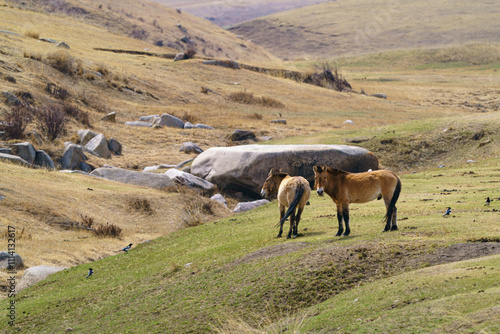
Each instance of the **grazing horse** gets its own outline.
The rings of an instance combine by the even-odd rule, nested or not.
[[[269,173],[268,177],[265,182],[261,191],[261,195],[264,197],[268,197],[277,192],[278,196],[280,215],[280,229],[277,238],[281,237],[283,230],[283,225],[286,219],[290,216],[290,229],[287,238],[296,237],[298,233],[298,227],[303,210],[310,197],[311,190],[308,181],[304,178],[300,176],[292,177],[278,169],[272,168]],[[288,210],[284,213],[287,206]]]
[[[401,182],[398,176],[393,172],[386,170],[378,170],[361,173],[351,173],[344,171],[323,166],[313,166],[315,177],[315,188],[320,197],[325,191],[332,199],[337,207],[337,216],[339,227],[336,236],[341,236],[344,230],[342,220],[345,222],[345,229],[344,236],[348,236],[350,232],[349,221],[349,203],[365,203],[377,199],[383,198],[387,211],[385,217],[386,225],[384,231],[397,230],[397,212],[396,203],[399,197],[401,190]]]

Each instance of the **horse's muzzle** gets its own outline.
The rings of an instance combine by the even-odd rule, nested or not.
[[[318,190],[317,188],[317,193],[319,196],[323,196],[324,192],[324,189],[323,188],[319,188]]]
[[[264,199],[265,198],[267,197],[267,193],[263,188],[261,191],[261,195]]]

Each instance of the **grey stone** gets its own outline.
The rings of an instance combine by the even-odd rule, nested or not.
[[[0,147],[0,153],[12,155],[12,150],[9,148],[4,147]]]
[[[160,175],[152,173],[147,173],[132,171],[124,169],[118,168],[98,168],[91,172],[91,175],[98,176],[110,180],[118,182],[147,187],[159,189],[176,185],[168,176],[164,175]]]
[[[98,135],[91,139],[84,147],[94,152],[100,157],[107,159],[111,158],[111,153],[108,147],[107,141],[104,135],[102,134],[98,134]]]
[[[7,104],[11,106],[16,106],[21,104],[21,101],[12,93],[7,91],[3,91],[1,94],[5,99]]]
[[[220,203],[227,207],[227,202],[223,195],[219,194],[216,194],[209,198]]]
[[[37,150],[36,153],[36,157],[34,163],[36,165],[49,169],[53,170],[55,169],[55,165],[52,159],[51,158],[45,151],[41,150]]]
[[[78,165],[78,167],[79,169],[84,172],[89,173],[94,169],[91,165],[83,161]]]
[[[151,127],[153,124],[149,122],[143,121],[128,121],[124,123],[129,126],[146,127]]]
[[[287,123],[288,122],[284,119],[276,119],[269,122],[277,124],[282,124],[286,125]]]
[[[177,55],[175,56],[173,61],[175,62],[176,61],[184,60],[185,58],[185,54],[183,53],[177,53],[179,54],[175,54]]]
[[[84,146],[93,138],[99,134],[89,129],[83,130],[83,129],[78,131],[78,135],[80,139],[80,144]]]
[[[270,201],[265,199],[260,199],[262,200],[258,200],[249,202],[241,202],[237,204],[233,210],[233,212],[237,213],[246,211],[251,210],[266,204],[271,202]]]
[[[14,154],[19,156],[23,159],[27,161],[28,163],[33,164],[35,160],[36,156],[36,151],[32,144],[28,142],[24,142],[22,143],[14,144],[10,145]]]
[[[10,253],[6,251],[0,251],[0,269],[17,269],[25,267],[22,259],[20,255],[16,253],[14,253],[12,257]],[[9,261],[11,266],[10,268],[9,267]]]
[[[193,124],[189,122],[186,122],[184,125],[184,129],[190,129],[195,128],[197,127]]]
[[[199,189],[203,191],[203,193],[207,194],[211,194],[216,190],[216,186],[210,182],[200,178],[194,175],[175,169],[170,169],[163,173],[175,182],[175,183],[187,186],[191,188]]]
[[[70,49],[70,47],[66,42],[62,41],[60,43],[59,41],[56,45],[56,47],[62,47],[60,48]]]
[[[42,265],[40,266],[32,267],[26,270],[20,280],[18,285],[16,287],[16,291],[17,293],[41,281],[46,278],[50,275],[68,268],[64,267],[60,267],[52,266]]]
[[[202,153],[203,151],[200,147],[192,142],[185,142],[182,144],[182,148],[181,146],[180,151],[188,154],[191,153]]]
[[[231,135],[229,139],[232,141],[254,140],[256,140],[255,132],[254,134],[252,131],[242,130],[236,129]]]
[[[5,140],[6,138],[5,132],[4,131],[0,131],[0,140]],[[1,126],[1,121],[0,124]]]
[[[58,43],[56,40],[48,38],[44,38],[40,37],[39,40],[42,41],[51,43],[55,44]]]
[[[17,164],[24,166],[32,166],[27,161],[16,155],[7,154],[3,153],[0,153],[0,159],[1,161],[5,161]]]
[[[102,116],[101,120],[111,122],[116,122],[116,112],[113,112],[109,113],[103,117]]]
[[[68,169],[72,170],[78,167],[81,161],[84,161],[84,157],[85,157],[82,146],[70,143],[66,147],[64,152],[60,160],[61,168],[64,169]]]
[[[324,165],[352,172],[362,172],[370,169],[374,170],[378,169],[378,158],[362,147],[342,145],[244,145],[229,147],[216,147],[210,148],[196,157],[191,166],[191,173],[217,185],[222,189],[230,189],[244,192],[257,197],[263,184],[266,179],[271,168],[280,168],[285,172],[291,175],[305,177],[311,184],[314,179],[313,166],[318,165]]]
[[[151,115],[147,116],[141,116],[139,120],[140,121],[153,123],[156,118],[160,116],[157,115]]]
[[[120,142],[113,138],[109,138],[111,139],[108,142],[108,148],[110,151],[111,152],[116,155],[121,155],[122,151],[122,146]]]
[[[195,126],[196,128],[207,129],[211,130],[215,129],[214,127],[204,124],[197,123]]]
[[[155,124],[162,126],[172,127],[179,128],[184,128],[184,122],[180,119],[174,116],[168,114],[164,114],[155,119]]]
[[[377,97],[375,98],[387,99],[387,95],[385,94],[378,93],[376,94],[372,94],[369,96]]]

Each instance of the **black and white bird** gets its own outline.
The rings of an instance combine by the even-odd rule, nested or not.
[[[485,205],[490,205],[491,200],[490,199],[488,196],[486,199],[486,201]]]
[[[448,207],[444,215],[443,216],[443,217],[446,216],[450,215],[451,211],[451,209],[452,208]]]
[[[127,252],[131,249],[131,247],[133,244],[132,243],[122,249],[118,251],[122,251]]]
[[[88,278],[93,274],[93,269],[91,268],[89,268],[88,275],[85,277]]]

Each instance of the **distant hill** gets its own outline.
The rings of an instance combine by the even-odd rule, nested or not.
[[[439,1],[423,0],[419,1],[403,0],[386,1],[382,0],[340,0],[302,8],[257,19],[234,26],[229,30],[262,46],[276,55],[284,59],[311,58],[326,58],[334,56],[372,53],[389,50],[416,48],[438,47],[470,43],[500,43],[500,2],[487,0],[470,1],[466,0],[448,1]]]
[[[110,0],[62,0],[54,1],[44,0],[40,1],[30,0],[12,0],[9,4],[22,9],[43,12],[65,17],[71,17],[92,25],[104,28],[113,33],[124,35],[148,42],[157,46],[169,47],[178,51],[196,50],[198,55],[217,58],[225,58],[255,62],[265,62],[277,60],[273,55],[252,43],[241,39],[209,22],[187,13],[173,9],[157,3],[144,0],[135,1],[129,0],[114,1]]]
[[[247,1],[243,0],[224,1],[204,0],[191,0],[187,1],[181,0],[153,0],[173,8],[177,8],[197,16],[205,18],[211,21],[215,24],[223,27],[250,20],[275,13],[294,9],[315,4],[324,3],[332,0],[272,0],[268,1],[260,0]]]

